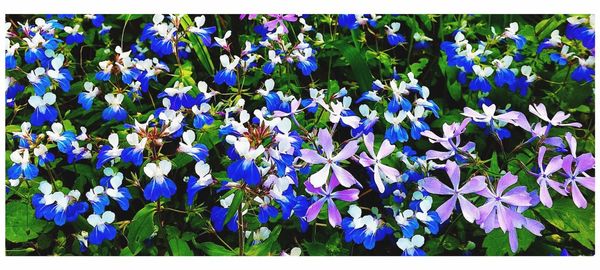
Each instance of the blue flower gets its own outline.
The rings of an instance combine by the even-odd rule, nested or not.
[[[230,179],[234,181],[238,181],[244,179],[246,183],[251,185],[255,185],[259,184],[261,179],[261,175],[255,161],[265,150],[261,144],[258,148],[254,149],[250,148],[250,143],[247,138],[241,136],[234,144],[235,149],[239,155],[239,159],[232,162],[227,169],[227,175]]]
[[[54,154],[50,153],[45,145],[41,144],[34,148],[34,155],[39,158],[38,159],[38,166],[44,166],[49,163],[54,161],[56,159],[55,158]]]
[[[210,106],[209,104],[205,102],[206,103],[201,103],[199,107],[196,105],[192,106],[192,112],[194,113],[193,126],[198,129],[202,129],[205,125],[210,125],[214,122],[214,118],[210,115]]]
[[[396,243],[399,248],[403,251],[402,255],[405,256],[422,256],[426,255],[424,251],[420,248],[424,245],[424,237],[420,235],[415,235],[411,237],[402,238],[398,239],[397,243]]]
[[[34,108],[34,112],[31,116],[30,121],[33,126],[40,126],[47,122],[49,124],[54,123],[58,116],[58,113],[56,109],[50,105],[52,105],[56,102],[56,95],[50,92],[48,92],[41,96],[31,96],[27,102]]]
[[[220,59],[223,69],[218,71],[214,78],[214,82],[219,85],[225,83],[229,86],[235,86],[237,79],[237,75],[235,70],[240,60],[239,56],[235,56],[233,61],[231,63],[229,56],[225,55],[221,55]]]
[[[86,91],[82,91],[78,96],[78,103],[83,106],[81,107],[85,110],[90,110],[93,104],[93,101],[96,96],[101,92],[98,88],[93,86],[95,85],[91,82],[85,82],[84,85],[84,90]]]
[[[100,186],[97,186],[92,189],[86,193],[86,196],[88,201],[91,205],[94,213],[97,214],[101,214],[105,211],[105,207],[109,205],[110,203],[108,196],[105,194],[104,187]]]
[[[341,14],[339,15],[338,16],[338,22],[339,26],[352,30],[358,28],[359,24],[357,21],[356,17],[358,17],[354,14]]]
[[[196,193],[213,183],[212,177],[210,173],[210,166],[202,161],[196,163],[195,167],[195,171],[198,177],[190,176],[187,187],[187,191],[188,199],[187,203],[191,206],[193,203]]]
[[[30,180],[38,176],[39,170],[34,164],[30,163],[30,155],[28,149],[20,149],[11,153],[10,158],[13,164],[7,171],[7,175],[9,179],[19,179],[22,175],[26,179]]]
[[[195,34],[199,36],[205,46],[210,46],[212,42],[211,41],[212,37],[210,36],[215,33],[216,29],[217,28],[213,26],[211,27],[203,27],[205,23],[205,17],[203,14],[202,16],[196,17],[194,18],[195,24],[195,26],[191,26],[188,30],[190,32]]]
[[[35,94],[39,96],[43,96],[46,92],[46,89],[50,87],[51,86],[51,82],[49,78],[46,74],[46,70],[43,67],[39,67],[27,74],[27,77],[32,86],[33,86]]]
[[[270,205],[270,201],[269,197],[267,197],[261,198],[257,196],[253,200],[259,204],[258,213],[258,219],[261,224],[267,223],[268,222],[270,218],[274,218],[277,217],[278,213],[277,208],[273,207],[275,206]]]
[[[595,74],[595,70],[593,68],[595,60],[595,56],[589,56],[586,60],[579,58],[578,57],[579,62],[579,66],[576,67],[573,71],[571,75],[571,77],[574,81],[587,83],[588,82],[592,82],[593,80],[592,76]]]
[[[418,33],[418,32],[413,35],[414,43],[414,48],[419,50],[423,50],[429,48],[430,46],[430,42],[434,40],[430,38],[421,33]]]
[[[514,41],[517,48],[517,50],[521,50],[524,46],[526,44],[526,40],[524,36],[516,34],[519,29],[518,23],[514,22],[513,22],[511,23],[510,23],[509,27],[505,28],[505,31],[502,36],[506,38],[508,38]]]
[[[107,168],[103,171],[105,175],[100,181],[100,185],[105,188],[105,194],[109,197],[117,202],[122,210],[127,211],[129,207],[129,201],[132,197],[127,187],[121,187],[124,176],[121,172],[114,172],[111,168]]]
[[[384,138],[390,141],[391,145],[397,142],[406,142],[408,139],[408,135],[405,129],[400,125],[406,117],[406,111],[401,111],[395,116],[387,110],[384,114],[386,121],[391,124],[386,130]]]
[[[406,38],[401,34],[397,33],[400,29],[401,24],[398,22],[392,22],[391,27],[386,25],[385,27],[386,29],[387,38],[388,42],[391,46],[395,46],[406,42]]]
[[[152,201],[157,201],[161,197],[169,199],[176,191],[176,186],[174,182],[170,179],[166,177],[171,169],[172,165],[170,161],[166,160],[161,160],[158,165],[155,163],[148,163],[143,169],[145,174],[151,179],[144,189],[144,195],[145,199]]]
[[[509,85],[513,84],[515,79],[515,75],[509,68],[512,62],[513,58],[512,56],[504,56],[501,60],[497,60],[497,59],[492,62],[496,67],[495,78],[494,76],[495,83],[497,87],[501,87],[505,85]]]
[[[493,69],[490,67],[486,67],[482,69],[482,67],[478,65],[474,65],[473,67],[473,71],[475,75],[475,76],[471,81],[469,85],[469,89],[473,91],[481,91],[485,93],[489,92],[491,89],[491,85],[488,80],[487,77],[488,77],[493,73]]]
[[[162,92],[158,94],[158,98],[167,97],[170,102],[170,109],[175,110],[179,110],[183,107],[189,109],[193,107],[196,100],[187,93],[191,90],[193,86],[186,86],[178,81],[177,80],[172,88],[167,88]]]
[[[113,95],[115,94],[106,94],[105,99],[110,106],[104,109],[102,115],[103,119],[109,121],[109,120],[122,121],[126,120],[127,116],[127,113],[125,109],[121,107],[121,103],[122,103],[124,98],[123,94],[119,94]]]
[[[100,149],[97,158],[96,169],[100,169],[104,163],[108,162],[118,157],[120,157],[123,150],[119,148],[119,139],[117,133],[113,133],[108,136],[108,141],[110,145],[103,145]]]
[[[78,24],[73,27],[67,26],[65,26],[63,30],[68,34],[66,37],[66,44],[70,45],[75,44],[79,44],[83,42],[84,40],[83,32],[79,32],[80,24],[79,26]]]
[[[62,124],[58,123],[53,123],[51,127],[51,131],[47,131],[46,133],[48,137],[49,141],[52,141],[56,143],[59,151],[63,153],[67,153],[71,151],[73,147],[73,142],[75,142],[76,138],[75,134],[71,131],[64,131],[63,133],[63,128]]]
[[[89,235],[89,243],[95,245],[100,245],[103,241],[108,240],[108,241],[113,240],[116,236],[117,231],[114,226],[110,224],[115,220],[115,215],[112,211],[107,211],[103,213],[102,212],[102,216],[95,214],[90,215],[87,219],[88,222],[93,228]]]
[[[14,107],[14,102],[17,95],[18,94],[24,91],[25,88],[26,87],[20,84],[12,78],[8,77],[7,80],[9,82],[6,91],[6,105],[9,107]]]
[[[306,76],[310,76],[311,73],[317,70],[317,64],[316,59],[312,54],[312,49],[310,48],[305,48],[303,51],[304,55],[296,50],[294,55],[296,56],[298,61],[296,65],[298,69],[300,69],[303,75]]]
[[[144,150],[147,142],[147,138],[140,139],[137,133],[131,133],[126,136],[126,141],[132,146],[127,148],[123,149],[121,157],[123,161],[132,163],[137,166],[142,165],[144,156],[143,155]]]
[[[193,160],[199,161],[203,161],[207,159],[208,153],[208,149],[205,145],[201,144],[194,144],[195,138],[195,132],[192,130],[186,130],[182,135],[182,143],[181,141],[177,150],[179,152],[185,153],[189,155],[195,159]]]
[[[237,210],[231,219],[225,224],[225,220],[227,215],[228,209],[230,207],[234,197],[234,194],[232,194],[227,197],[220,200],[220,206],[214,206],[211,210],[210,219],[216,232],[221,232],[226,224],[229,230],[233,232],[237,232],[237,223],[238,215]]]

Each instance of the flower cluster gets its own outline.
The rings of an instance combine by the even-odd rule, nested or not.
[[[525,230],[538,237],[550,225],[534,212],[552,209],[554,202],[570,195],[576,208],[586,209],[592,203],[595,189],[593,142],[577,143],[592,134],[582,126],[593,122],[585,108],[567,110],[556,94],[534,99],[534,84],[561,84],[543,73],[543,64],[568,65],[560,91],[567,91],[566,80],[587,84],[594,81],[594,17],[572,17],[567,20],[565,38],[556,30],[538,44],[528,38],[529,32],[514,21],[499,35],[493,26],[485,38],[469,29],[468,18],[448,34],[454,41],[437,40],[412,17],[371,14],[313,15],[282,14],[227,16],[227,22],[220,16],[157,15],[131,18],[142,25],[127,42],[110,43],[111,28],[119,25],[115,17],[89,14],[84,16],[50,16],[8,26],[6,56],[9,141],[8,193],[32,203],[36,218],[77,229],[81,252],[100,252],[102,246],[126,243],[131,254],[153,254],[161,237],[170,245],[191,243],[206,254],[234,255],[298,254],[298,238],[311,256],[318,232],[343,236],[344,242],[363,246],[368,252],[382,246],[391,254],[422,255],[432,252],[453,234],[455,226],[484,235],[500,231],[507,234],[511,252],[519,252],[519,232]],[[96,38],[107,43],[85,60],[74,59],[75,51]],[[438,57],[440,48],[444,53],[438,61],[444,75],[431,80],[427,57]],[[389,59],[388,51],[407,52],[406,62]],[[453,104],[441,88],[458,89],[458,94],[450,92]],[[465,245],[453,246],[467,254],[474,251]],[[191,232],[211,237],[198,242]],[[338,41],[338,31],[352,37]],[[283,241],[285,233],[299,235]],[[349,79],[338,79],[339,74],[351,74]],[[426,20],[431,28],[432,16],[419,17]],[[545,107],[557,101],[560,109]],[[422,58],[411,63],[411,53]],[[585,97],[574,101],[588,104]],[[227,244],[237,242],[237,250]]]

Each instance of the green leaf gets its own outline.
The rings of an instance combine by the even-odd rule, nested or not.
[[[491,256],[501,256],[509,254],[514,255],[511,250],[508,237],[508,233],[504,233],[501,229],[495,229],[488,234],[485,238],[483,242],[483,247],[486,248],[486,255]],[[525,229],[518,229],[517,232],[519,246],[517,251],[523,251],[527,250],[530,245],[535,241],[535,236]]]
[[[577,208],[571,200],[567,198],[563,198],[555,201],[552,208],[540,207],[536,210],[544,219],[557,228],[565,232],[569,232],[569,235],[590,250],[594,250],[595,238],[595,220],[594,207],[589,207],[585,209]]]
[[[169,240],[169,246],[171,250],[171,255],[176,256],[193,256],[194,254],[188,245],[185,241],[179,238],[173,238]]]
[[[34,215],[34,210],[30,205],[17,201],[6,203],[6,239],[11,242],[18,243],[26,242],[26,241],[37,238],[42,231],[46,223],[45,221],[36,219]]]
[[[324,256],[328,255],[327,252],[327,248],[325,244],[318,242],[304,242],[303,245],[306,250],[310,256]]]
[[[227,224],[235,214],[236,212],[240,206],[244,196],[243,195],[243,191],[237,189],[234,193],[234,197],[232,202],[229,208],[228,209],[225,220],[224,219],[224,224]]]
[[[462,92],[461,90],[461,86],[459,82],[455,81],[455,82],[451,84],[449,82],[448,85],[447,85],[449,93],[452,99],[456,101],[459,101],[461,97]]]
[[[233,256],[237,255],[237,253],[222,246],[211,242],[198,243],[197,248],[203,251],[206,255],[213,256]]]
[[[128,232],[127,236],[129,249],[135,254],[139,253],[142,249],[144,245],[143,241],[150,237],[155,231],[154,224],[154,216],[156,208],[156,203],[150,203],[136,213],[133,219],[127,228]]]
[[[208,51],[206,47],[198,37],[197,35],[188,31],[185,31],[190,42],[192,48],[198,57],[201,64],[210,75],[215,75],[215,69],[211,59]],[[183,29],[187,29],[194,24],[193,20],[187,15],[183,15],[181,19],[181,24]]]
[[[358,48],[341,43],[338,43],[338,47],[340,51],[343,55],[345,60],[350,66],[355,79],[358,83],[360,87],[360,92],[370,89],[373,79],[363,53]]]
[[[493,152],[490,162],[490,172],[496,173],[499,174],[500,172],[500,168],[498,164],[498,161],[497,152]]]
[[[264,241],[258,244],[251,247],[245,254],[245,255],[256,256],[266,256],[271,255],[273,254],[272,249],[273,246],[276,242],[281,232],[281,225],[277,225],[271,232],[268,238]]]
[[[122,14],[115,18],[118,20],[122,20],[126,21],[133,20],[140,18],[144,16],[144,14]]]
[[[418,62],[413,63],[409,66],[409,70],[413,73],[415,77],[419,77],[422,73],[422,70],[425,68],[429,61],[427,58],[420,58]]]

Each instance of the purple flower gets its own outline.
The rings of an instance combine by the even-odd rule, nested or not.
[[[440,206],[436,211],[439,215],[442,222],[446,221],[452,213],[456,205],[456,201],[458,200],[464,216],[467,221],[472,222],[479,218],[479,209],[463,196],[464,195],[481,191],[486,188],[485,177],[481,176],[476,176],[470,179],[469,181],[459,188],[460,178],[460,168],[454,161],[447,161],[445,168],[448,176],[452,183],[452,188],[444,184],[434,177],[428,177],[424,179],[423,188],[430,193],[441,195],[449,195],[453,196]]]
[[[375,154],[374,147],[374,137],[373,133],[369,133],[368,135],[364,135],[364,142],[369,154],[369,155],[365,152],[361,152],[359,161],[361,165],[365,167],[369,167],[373,166],[373,170],[374,180],[380,193],[382,193],[386,190],[382,179],[386,179],[391,182],[396,182],[396,179],[400,174],[398,170],[389,166],[385,165],[381,163],[381,159],[382,159],[390,155],[395,149],[395,145],[390,144],[389,140],[384,140],[381,145],[377,154]]]
[[[354,140],[347,143],[337,155],[333,156],[334,146],[332,142],[332,137],[327,129],[320,129],[318,133],[318,144],[320,144],[325,155],[324,157],[315,150],[301,149],[301,154],[300,158],[311,164],[324,164],[325,166],[316,173],[309,177],[309,181],[314,187],[319,188],[324,185],[329,177],[330,171],[332,171],[332,180],[335,175],[336,180],[344,187],[349,187],[359,182],[354,178],[355,177],[336,163],[348,159],[354,155],[358,149],[358,141]]]
[[[545,121],[549,123],[553,126],[567,126],[579,128],[583,125],[577,122],[569,123],[564,123],[562,122],[569,118],[570,114],[566,114],[560,110],[550,119],[547,112],[544,104],[541,103],[536,105],[529,105],[529,111],[540,118],[540,119]]]
[[[518,245],[517,235],[515,234],[516,229],[526,225],[527,221],[521,214],[514,209],[514,207],[526,207],[531,206],[531,197],[524,186],[518,186],[505,193],[506,189],[516,183],[518,179],[515,175],[508,173],[498,180],[497,186],[495,192],[488,188],[476,193],[489,199],[487,202],[479,208],[480,215],[477,223],[488,233],[494,229],[499,228],[504,232],[509,231],[509,240],[512,252],[516,252]]]
[[[328,219],[332,227],[335,227],[341,224],[342,220],[341,215],[334,202],[333,199],[338,199],[344,201],[350,202],[358,200],[359,190],[357,189],[349,189],[332,192],[340,183],[334,173],[329,183],[325,185],[325,189],[322,187],[318,188],[312,185],[310,181],[305,181],[306,190],[310,193],[316,194],[322,197],[308,207],[305,218],[307,222],[310,222],[317,217],[324,203],[327,202],[328,210]]]
[[[542,146],[539,151],[538,160],[538,165],[540,172],[536,174],[537,178],[537,182],[540,186],[539,196],[541,203],[547,207],[552,207],[553,203],[548,190],[548,185],[553,189],[565,197],[567,195],[560,183],[549,178],[551,174],[559,170],[564,162],[560,156],[556,156],[551,159],[544,168],[543,161],[546,150],[546,147]]]
[[[269,14],[269,16],[273,17],[272,20],[268,21],[264,24],[268,31],[272,31],[276,29],[278,26],[282,26],[283,33],[287,33],[288,31],[286,26],[285,25],[285,21],[293,22],[297,21],[297,19],[296,15],[292,14],[282,15],[284,14]]]
[[[586,153],[576,158],[572,155],[569,155],[564,158],[562,166],[567,178],[565,184],[567,191],[570,186],[570,192],[572,195],[575,205],[580,208],[587,208],[587,201],[583,196],[577,184],[581,185],[592,191],[595,191],[595,177],[588,175],[584,172],[595,167],[595,159],[591,153]],[[575,161],[575,166],[574,171],[572,166]]]
[[[443,161],[450,158],[461,152],[467,153],[471,151],[475,148],[475,143],[471,142],[467,142],[464,146],[460,147],[461,140],[460,135],[466,131],[466,127],[472,119],[466,118],[460,123],[454,123],[450,125],[444,123],[442,127],[443,132],[443,136],[441,137],[429,130],[421,132],[421,135],[427,137],[431,143],[438,143],[448,151],[427,150],[426,154],[427,160],[436,159]]]

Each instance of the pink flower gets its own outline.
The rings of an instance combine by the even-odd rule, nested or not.
[[[529,105],[529,111],[543,120],[549,123],[553,126],[567,126],[580,128],[582,126],[580,123],[576,122],[564,124],[563,122],[570,117],[570,114],[566,114],[560,110],[550,119],[547,112],[544,104],[541,103],[536,105]]]
[[[341,215],[334,202],[333,199],[338,199],[344,201],[350,202],[358,200],[359,190],[357,189],[349,189],[333,192],[334,189],[340,184],[335,175],[332,175],[330,183],[325,185],[325,189],[315,187],[308,181],[305,182],[306,190],[310,193],[316,194],[322,197],[308,207],[305,218],[309,223],[317,217],[324,203],[327,202],[328,210],[328,217],[330,225],[333,227],[339,226],[342,221]]]
[[[314,187],[319,188],[325,184],[329,178],[330,171],[332,171],[332,176],[334,176],[338,179],[340,184],[346,188],[358,183],[354,176],[337,164],[339,162],[348,159],[354,155],[358,149],[358,141],[354,140],[347,143],[337,155],[333,155],[334,148],[331,135],[327,129],[320,129],[318,133],[318,143],[321,147],[325,156],[323,156],[314,150],[305,149],[301,149],[301,154],[300,158],[310,164],[324,164],[325,166],[317,172],[309,177],[309,181]]]
[[[392,182],[396,182],[396,178],[400,175],[400,172],[396,169],[381,163],[382,159],[390,155],[395,149],[395,145],[390,144],[389,140],[384,140],[381,145],[377,154],[375,154],[374,149],[374,137],[373,133],[369,133],[368,135],[364,135],[364,142],[370,156],[365,152],[361,152],[359,162],[365,167],[373,166],[373,170],[374,180],[380,193],[382,193],[386,190],[382,179],[387,179]]]
[[[479,218],[479,209],[463,196],[464,195],[481,191],[486,188],[485,177],[481,176],[476,176],[472,178],[459,189],[460,177],[460,168],[454,161],[447,161],[445,167],[447,174],[450,179],[453,187],[451,188],[444,184],[434,177],[428,177],[424,179],[423,188],[430,193],[441,195],[449,195],[453,196],[440,206],[436,211],[439,215],[442,222],[446,221],[450,216],[456,206],[456,202],[458,199],[463,215],[467,221],[472,222]]]
[[[560,156],[556,156],[551,159],[545,167],[543,161],[546,150],[546,146],[542,146],[539,151],[538,160],[538,166],[540,170],[539,174],[534,174],[538,177],[537,182],[540,186],[539,196],[541,201],[544,206],[548,207],[552,207],[553,203],[548,190],[548,186],[549,186],[556,191],[565,197],[567,195],[564,189],[560,183],[549,178],[553,173],[561,169],[563,162],[562,158]]]

